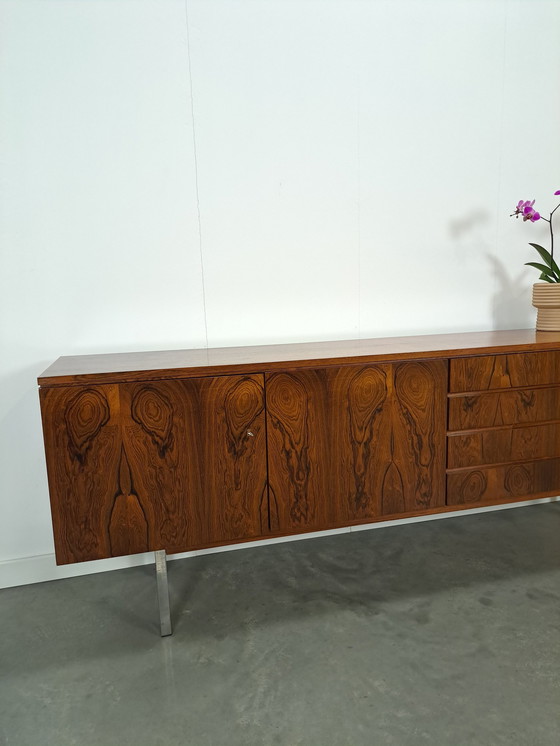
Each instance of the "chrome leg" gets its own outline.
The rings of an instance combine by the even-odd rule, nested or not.
[[[170,612],[169,591],[168,584],[167,571],[166,554],[165,550],[155,551],[156,577],[159,608],[161,636],[168,636],[172,634],[172,630]]]

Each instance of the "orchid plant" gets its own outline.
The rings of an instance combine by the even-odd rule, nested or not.
[[[552,222],[554,213],[560,207],[559,203],[553,210],[547,219],[534,209],[535,200],[520,200],[511,216],[518,218],[521,216],[524,222],[529,221],[534,223],[542,219],[549,223],[550,233],[550,252],[543,247],[535,243],[529,243],[538,252],[544,263],[532,262],[527,262],[526,265],[531,266],[537,269],[541,272],[539,279],[549,283],[560,283],[560,269],[554,258],[554,239]],[[553,194],[560,195],[560,189]]]

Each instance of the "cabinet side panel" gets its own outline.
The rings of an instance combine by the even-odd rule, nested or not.
[[[63,564],[105,558],[112,555],[109,527],[115,499],[119,492],[119,464],[122,447],[120,431],[120,411],[118,389],[114,384],[96,386],[40,389],[41,409],[57,564]]]
[[[383,514],[391,514],[432,508],[445,505],[445,465],[447,386],[447,360],[421,362],[407,362],[394,365],[394,388],[392,412],[393,413],[389,463],[383,488]],[[397,490],[395,485],[399,485],[402,491]]]

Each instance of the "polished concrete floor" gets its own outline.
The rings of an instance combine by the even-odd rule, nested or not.
[[[560,742],[560,506],[559,502],[479,515],[466,516],[205,556],[168,563],[174,636],[159,638],[153,568],[142,567],[0,591],[0,743],[6,746],[177,746],[424,746],[558,746]]]

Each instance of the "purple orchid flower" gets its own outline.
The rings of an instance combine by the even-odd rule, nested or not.
[[[526,206],[523,211],[523,220],[525,221],[530,220],[531,222],[535,222],[540,219],[540,214],[533,209],[532,205],[534,203],[534,199],[532,203],[531,202],[531,206]]]
[[[540,279],[549,283],[560,283],[560,268],[554,260],[554,248],[553,219],[554,214],[560,207],[560,203],[553,209],[548,218],[543,216],[534,208],[535,200],[519,200],[514,212],[510,215],[517,218],[521,216],[524,222],[529,221],[534,223],[542,219],[549,224],[550,236],[550,251],[535,243],[529,243],[539,254],[542,262],[527,262],[526,264],[535,268],[541,272]],[[555,196],[560,195],[560,189],[554,192]]]
[[[535,222],[541,218],[540,214],[533,207],[535,200],[530,201],[528,200],[520,200],[517,205],[515,211],[512,215],[517,218],[520,214],[523,218],[523,221],[528,221]]]

